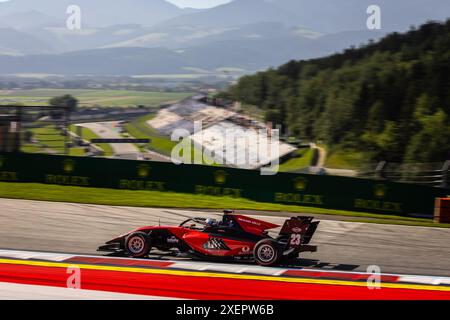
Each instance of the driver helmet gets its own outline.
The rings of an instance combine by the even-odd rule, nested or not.
[[[208,226],[215,226],[217,225],[217,221],[215,219],[211,218],[207,218],[206,221],[205,221]]]

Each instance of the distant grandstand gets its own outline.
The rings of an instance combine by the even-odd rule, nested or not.
[[[200,147],[214,155],[220,164],[249,169],[256,169],[294,152],[298,149],[290,144],[279,141],[279,153],[270,153],[269,150],[273,150],[274,143],[269,140],[267,145],[259,142],[263,139],[262,131],[269,135],[272,129],[265,124],[257,121],[247,116],[239,114],[226,108],[221,108],[205,103],[204,96],[198,95],[179,102],[167,108],[160,110],[156,117],[146,123],[163,135],[170,136],[175,129],[184,129],[190,133],[189,139],[198,147]],[[201,120],[202,126],[202,132],[195,132],[194,123]],[[252,138],[250,142],[245,139],[239,139],[235,137],[243,134]],[[242,159],[244,156],[247,161],[243,163],[236,163],[236,159]],[[233,150],[228,150],[229,146],[232,146]],[[267,155],[261,157],[262,152]]]
[[[243,126],[229,121],[221,121],[201,131],[190,136],[195,145],[201,146],[213,154],[219,155],[222,164],[234,166],[247,169],[255,169],[270,163],[284,156],[297,150],[297,149],[289,144],[271,140],[266,138],[266,132],[262,136],[259,130],[266,131],[265,128],[256,127],[252,128]],[[270,154],[270,151],[278,147],[277,153]],[[234,148],[231,150],[226,148],[230,146]],[[240,139],[240,133],[244,137]]]
[[[230,117],[235,115],[235,113],[226,109],[211,106],[200,101],[200,96],[196,96],[182,101],[160,111],[156,117],[148,121],[147,124],[154,128],[160,133],[169,137],[175,129],[184,129],[188,131],[192,134],[194,131],[194,121],[202,121],[204,127],[227,119]]]

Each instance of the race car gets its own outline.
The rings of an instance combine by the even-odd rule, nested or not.
[[[191,218],[184,221],[178,226],[154,226],[142,227],[108,241],[105,245],[100,246],[97,250],[125,254],[126,256],[140,258],[146,257],[154,248],[162,252],[175,252],[206,260],[251,260],[263,266],[275,266],[284,260],[297,258],[300,252],[316,252],[318,247],[309,245],[320,221],[313,222],[313,217],[293,217],[285,221],[277,237],[270,237],[268,230],[279,227],[279,225],[242,215],[236,214],[230,210],[225,210],[221,221],[210,218]]]

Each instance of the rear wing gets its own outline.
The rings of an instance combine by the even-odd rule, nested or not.
[[[313,236],[317,228],[320,221],[311,222],[315,217],[302,217],[293,217],[285,222],[280,232],[280,235],[284,235],[301,234],[301,244],[308,244]]]
[[[279,227],[279,225],[275,224],[265,221],[246,216],[242,215],[230,215],[226,218],[225,214],[223,220],[227,219],[231,219],[238,224],[243,231],[257,235],[261,235],[267,230]]]

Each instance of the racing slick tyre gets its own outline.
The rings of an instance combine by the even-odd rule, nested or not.
[[[256,244],[254,248],[254,256],[255,260],[259,265],[266,266],[273,266],[277,264],[281,260],[282,256],[282,250],[276,240],[270,239],[263,239]]]
[[[142,232],[137,232],[130,234],[125,240],[125,247],[127,254],[133,257],[139,258],[148,255],[151,249],[151,245],[150,240],[146,234]]]

